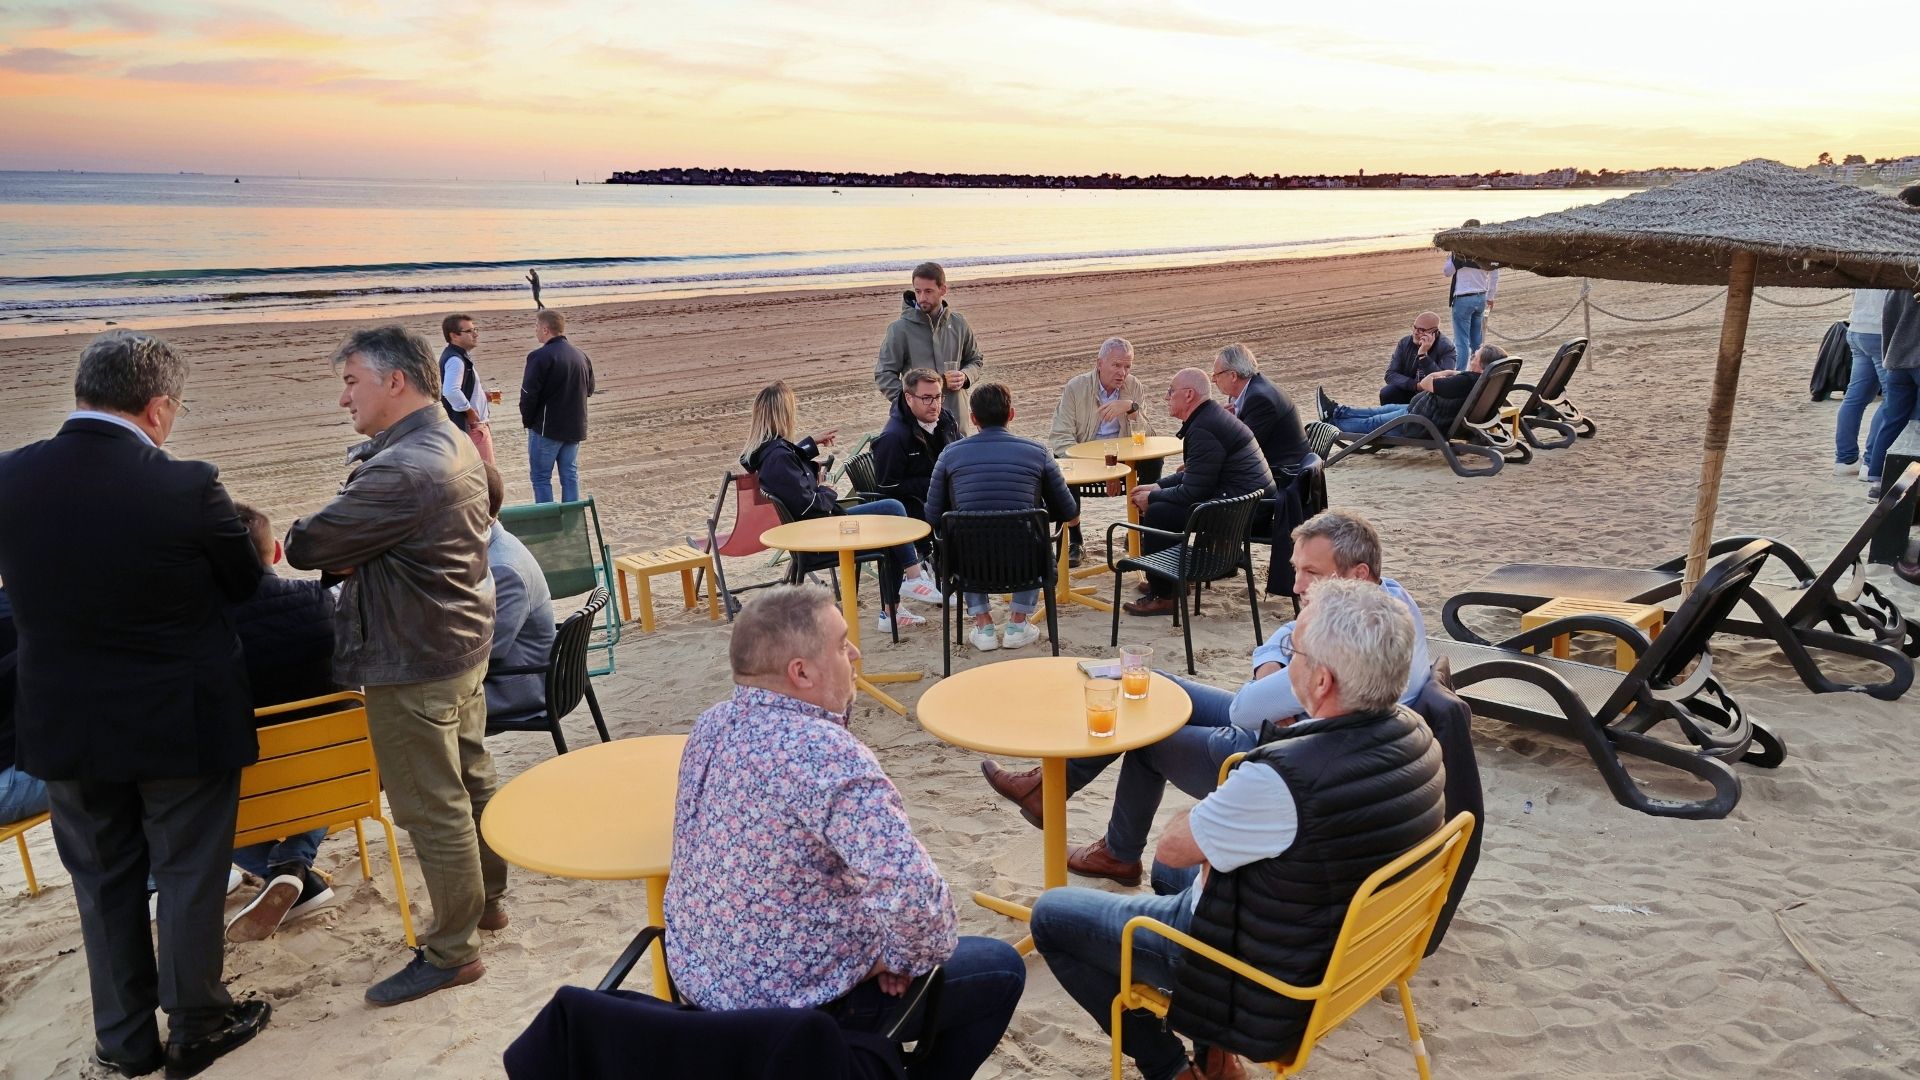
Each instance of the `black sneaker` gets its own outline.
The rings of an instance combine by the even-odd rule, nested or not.
[[[303,882],[299,899],[288,912],[284,920],[290,922],[312,914],[330,905],[335,897],[327,875],[310,867],[306,867],[301,870]]]
[[[144,1076],[160,1069],[166,1062],[166,1056],[163,1050],[157,1050],[149,1057],[130,1062],[119,1061],[106,1056],[102,1048],[96,1043],[93,1054],[95,1063],[123,1077],[133,1077]]]
[[[229,1009],[220,1026],[210,1033],[191,1039],[170,1039],[165,1054],[166,1080],[180,1080],[197,1075],[226,1053],[250,1041],[269,1021],[271,1008],[268,1002],[256,999],[238,1003]]]
[[[1318,416],[1321,421],[1327,421],[1339,406],[1326,392],[1323,388],[1317,388],[1316,393]]]
[[[443,989],[474,982],[485,973],[484,963],[478,959],[455,968],[445,969],[437,967],[427,960],[422,949],[415,948],[413,957],[404,968],[369,988],[365,993],[365,1000],[375,1006],[385,1007],[412,1001]]]
[[[1074,543],[1069,546],[1069,564],[1071,568],[1078,568],[1083,565],[1085,558],[1084,544]]]

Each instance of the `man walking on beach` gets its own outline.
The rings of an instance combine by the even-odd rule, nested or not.
[[[983,375],[984,362],[966,319],[949,307],[944,299],[948,289],[945,271],[938,263],[924,262],[912,270],[912,290],[904,293],[901,315],[888,327],[874,371],[875,384],[890,403],[902,393],[902,375],[911,368],[929,368],[941,377],[943,388],[942,406],[956,418],[962,435],[971,432],[966,405],[960,394]]]
[[[498,397],[479,380],[469,352],[479,342],[479,333],[472,318],[465,314],[457,313],[444,317],[442,327],[446,345],[440,357],[442,403],[450,420],[472,439],[483,461],[496,464],[489,420],[491,403]]]
[[[212,464],[175,459],[161,450],[182,412],[189,363],[158,338],[119,329],[99,336],[84,350],[74,382],[75,409],[55,436],[0,456],[0,567],[14,610],[17,634],[17,741],[20,770],[46,781],[57,849],[73,880],[92,996],[96,1062],[129,1077],[167,1067],[168,1076],[192,1076],[257,1033],[272,1011],[264,1000],[235,1003],[223,983],[223,914],[242,769],[258,757],[244,658],[227,605],[250,596],[264,571],[250,538]],[[146,904],[149,873],[158,886],[158,964]],[[168,1043],[162,1051],[155,1007],[168,1012]]]
[[[345,578],[336,608],[335,680],[364,687],[371,739],[393,816],[410,834],[434,909],[435,924],[409,964],[365,992],[373,1005],[394,1005],[481,977],[478,930],[504,928],[505,865],[479,837],[478,822],[498,783],[484,740],[486,712],[482,683],[493,635],[494,590],[487,559],[488,493],[483,464],[471,442],[446,420],[438,405],[438,373],[426,340],[395,325],[353,332],[332,357],[344,385],[340,401],[367,442],[350,452],[353,470],[333,502],[293,524],[284,547],[289,564]]]
[[[537,336],[542,345],[527,356],[519,402],[523,424],[527,428],[531,478],[536,503],[553,502],[552,477],[557,466],[563,502],[579,499],[577,458],[579,445],[587,435],[587,398],[596,391],[590,358],[567,339],[565,316],[555,308],[540,309],[536,316]]]

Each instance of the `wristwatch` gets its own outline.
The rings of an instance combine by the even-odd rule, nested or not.
[[[1131,416],[1137,414],[1140,409],[1139,403],[1136,401],[1130,401],[1130,406],[1127,415]]]

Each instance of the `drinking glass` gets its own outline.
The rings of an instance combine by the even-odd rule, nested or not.
[[[1136,446],[1140,446],[1144,445],[1146,435],[1144,425],[1137,419],[1130,423],[1130,432],[1131,442]]]
[[[1086,710],[1089,734],[1095,737],[1110,737],[1115,733],[1120,682],[1109,679],[1089,680],[1085,688]]]
[[[844,516],[840,524],[839,531],[842,536],[854,536],[859,534],[858,517]]]
[[[1124,646],[1121,651],[1122,685],[1125,698],[1129,700],[1140,700],[1147,698],[1152,673],[1151,668],[1153,649],[1147,646]]]

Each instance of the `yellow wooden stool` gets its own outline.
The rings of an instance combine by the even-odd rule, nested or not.
[[[708,555],[690,546],[681,545],[651,551],[619,556],[614,561],[623,622],[633,619],[629,595],[628,574],[637,577],[642,631],[651,632],[655,627],[650,579],[654,576],[679,571],[685,609],[691,611],[696,607],[695,570],[709,570],[708,606],[710,621],[719,621],[716,579],[712,574]]]
[[[1644,630],[1650,640],[1660,634],[1664,624],[1664,609],[1658,605],[1647,605],[1598,600],[1560,597],[1522,614],[1521,627],[1523,632],[1560,618],[1584,614],[1602,615],[1618,618]],[[1616,639],[1616,669],[1622,671],[1631,670],[1637,660],[1635,652],[1625,640]],[[1552,656],[1565,660],[1570,654],[1570,634],[1561,634],[1552,640]],[[1603,631],[1580,631],[1598,633]]]
[[[0,827],[0,842],[10,838],[16,842],[26,878],[29,895],[37,896],[40,891],[31,861],[24,834],[29,830],[50,820],[50,815],[44,812],[25,819],[5,825]]]
[[[1498,415],[1501,422],[1511,428],[1513,439],[1517,442],[1521,442],[1524,438],[1521,428],[1521,406],[1503,406],[1499,411]]]

